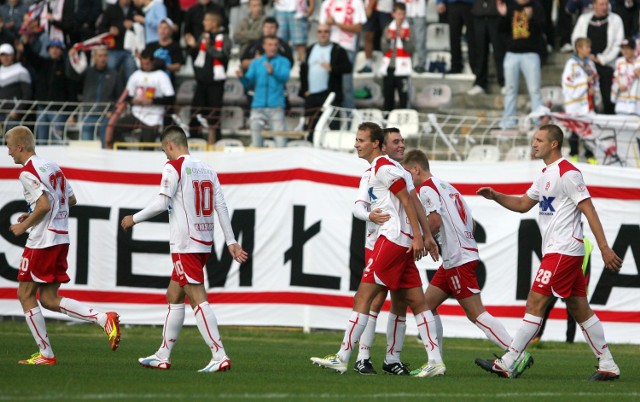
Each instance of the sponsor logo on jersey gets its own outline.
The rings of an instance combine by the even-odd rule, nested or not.
[[[191,175],[192,172],[190,167],[187,167],[186,170],[187,175]]]
[[[555,199],[555,197],[547,197],[543,196],[541,201],[540,202],[540,214],[551,215],[555,212],[556,212],[555,209],[552,204]]]

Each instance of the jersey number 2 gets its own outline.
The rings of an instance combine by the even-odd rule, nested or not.
[[[211,216],[213,212],[214,208],[214,187],[212,182],[208,180],[204,181],[192,181],[195,197],[195,208],[196,216]]]

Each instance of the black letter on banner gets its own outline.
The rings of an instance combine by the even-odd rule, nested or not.
[[[87,284],[88,282],[89,237],[90,219],[99,219],[108,220],[110,215],[110,207],[80,206],[75,206],[70,209],[70,216],[77,219],[77,242],[76,269],[75,284]]]
[[[366,233],[366,222],[354,217],[352,219],[352,226],[350,248],[350,258],[349,263],[351,275],[350,278],[350,290],[355,291],[358,287],[362,277],[362,275],[366,261],[364,261],[364,248]]]
[[[315,235],[320,232],[320,228],[321,222],[319,221],[314,224],[308,229],[304,230],[305,220],[305,206],[294,206],[294,218],[293,227],[292,246],[285,252],[284,259],[284,263],[291,261],[291,286],[299,286],[330,289],[340,289],[340,278],[322,275],[310,274],[303,273],[303,252],[304,244]],[[317,257],[321,260],[321,255]]]
[[[485,265],[482,260],[479,260],[476,270],[476,275],[478,283],[480,289],[483,289],[486,281],[486,269]],[[479,222],[475,221],[476,226],[475,227],[475,231],[473,235],[475,239],[478,244],[482,244],[486,243],[487,236],[484,228]]]
[[[636,225],[622,225],[612,248],[617,255],[623,259],[628,247],[630,248],[635,262],[636,269],[638,269],[638,275],[633,275],[616,273],[605,268],[600,277],[591,299],[591,304],[606,305],[613,287],[634,288],[640,288],[640,230],[640,226]]]
[[[236,238],[243,248],[249,254],[249,259],[244,263],[240,265],[239,272],[239,285],[248,287],[252,286],[252,265],[253,261],[252,257],[255,241],[255,209],[247,209],[245,210],[234,210],[231,220],[231,224]],[[219,261],[214,248],[206,264],[206,269],[210,287],[224,287],[232,264],[234,260],[229,252],[228,247],[224,246],[221,258]]]
[[[542,259],[541,246],[542,240],[539,228],[535,219],[526,219],[521,221],[518,236],[518,258],[516,296],[516,300],[526,300],[531,287],[531,274],[532,270],[538,270],[532,266],[532,253],[536,254],[541,261]]]
[[[28,238],[28,233],[17,237],[9,230],[11,223],[11,216],[17,213],[23,213],[27,212],[27,203],[23,200],[19,201],[12,201],[6,204],[0,211],[0,236],[11,244],[21,247],[24,247]],[[18,269],[9,265],[5,254],[4,252],[0,254],[0,276],[8,280],[17,282]]]
[[[133,240],[133,233],[135,226],[127,231],[122,230],[119,224],[124,217],[139,211],[131,209],[120,209],[119,214],[117,230],[117,286],[126,286],[148,288],[167,288],[171,276],[140,275],[132,273],[132,254],[137,253],[144,253],[165,254],[167,258],[166,266],[163,262],[162,267],[158,267],[158,272],[170,272],[172,271],[168,268],[172,266],[170,255],[169,241],[151,241]],[[162,213],[146,222],[155,222],[168,223],[168,213]],[[167,238],[169,234],[167,227]]]

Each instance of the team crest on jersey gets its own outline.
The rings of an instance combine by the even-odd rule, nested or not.
[[[550,186],[550,182],[548,180],[545,186],[545,190],[549,190]]]

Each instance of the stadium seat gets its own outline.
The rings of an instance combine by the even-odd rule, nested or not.
[[[494,145],[478,145],[471,148],[469,152],[466,160],[470,162],[496,162],[500,160],[500,151],[498,147]]]
[[[242,108],[238,106],[223,106],[220,118],[221,126],[221,131],[223,135],[230,135],[237,134],[244,125],[244,112]]]
[[[369,121],[374,122],[378,124],[382,127],[386,125],[383,113],[380,109],[374,108],[363,108],[354,110],[353,115],[353,122],[352,127],[358,127],[362,122]]]
[[[561,86],[546,86],[541,88],[541,93],[543,104],[551,109],[563,108],[564,104],[564,100]]]
[[[356,94],[355,100],[355,104],[357,108],[379,108],[383,106],[382,90],[379,84],[371,81],[364,82],[363,80],[358,82],[354,83],[354,91]],[[357,96],[360,92],[361,96]]]
[[[441,84],[426,84],[418,93],[414,95],[414,99],[412,101],[412,105],[419,108],[436,108],[449,105],[452,99],[452,91],[449,85],[443,83]]]
[[[243,106],[247,104],[247,99],[245,95],[244,88],[242,84],[239,80],[235,79],[226,79],[224,87],[224,95],[223,97],[225,105],[234,105]]]
[[[323,133],[320,143],[321,148],[342,151],[348,151],[352,152],[356,148],[354,148],[356,133],[351,131],[331,130]]]
[[[511,148],[508,151],[505,156],[505,161],[518,161],[531,160],[531,156],[532,148],[529,146],[515,146]]]
[[[395,127],[399,129],[403,137],[405,138],[418,136],[420,132],[420,124],[419,115],[417,111],[413,109],[394,109],[389,114],[387,120],[387,127]]]
[[[239,152],[244,151],[244,146],[242,142],[238,139],[233,139],[229,138],[227,139],[221,139],[217,141],[214,145],[214,150],[218,151],[229,152]]]
[[[304,140],[292,140],[287,142],[287,147],[291,148],[294,147],[313,147],[313,145],[310,141]]]
[[[427,51],[436,51],[443,50],[450,51],[449,29],[449,25],[446,23],[432,23],[427,26],[426,33],[427,39],[426,43],[426,47]]]

